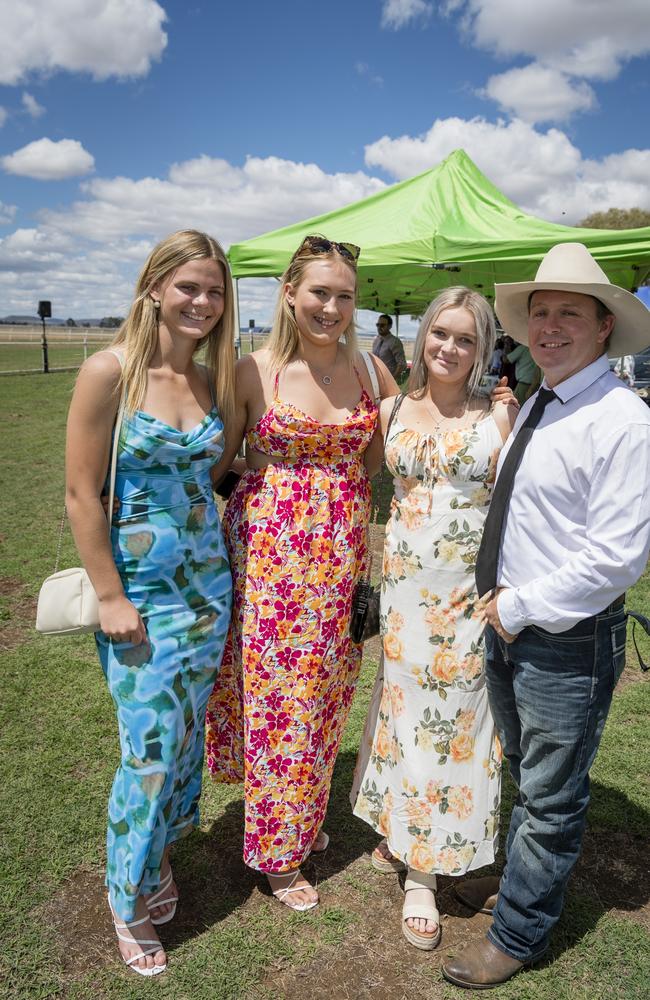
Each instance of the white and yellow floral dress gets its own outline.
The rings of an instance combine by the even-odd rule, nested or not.
[[[497,852],[501,750],[491,717],[483,669],[482,632],[474,580],[474,567],[502,439],[493,418],[489,415],[469,427],[433,435],[406,429],[395,415],[386,444],[386,463],[394,478],[395,493],[386,529],[381,596],[381,627],[383,653],[359,756],[351,798],[354,812],[387,838],[392,853],[419,871],[457,875],[492,863]]]

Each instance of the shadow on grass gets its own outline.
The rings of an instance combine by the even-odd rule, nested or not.
[[[546,966],[588,938],[603,916],[615,910],[648,927],[649,922],[650,877],[647,870],[647,837],[629,830],[645,829],[648,817],[644,809],[631,803],[625,794],[594,781],[593,796],[604,808],[599,812],[610,819],[608,828],[586,829],[583,854],[570,883],[564,912],[552,938]],[[270,899],[265,878],[245,866],[241,858],[243,834],[243,802],[239,787],[223,793],[227,800],[208,830],[198,830],[174,847],[172,861],[181,897],[175,921],[160,928],[162,943],[172,951],[187,942],[198,945],[199,938],[234,914],[243,931]],[[326,822],[331,841],[327,853],[304,864],[303,871],[322,891],[323,911],[333,907],[358,918],[357,948],[373,950],[371,938],[365,942],[361,916],[372,906],[376,917],[388,928],[399,917],[400,894],[395,895],[391,879],[377,897],[377,875],[370,869],[368,856],[380,838],[371,827],[352,815],[349,798],[356,753],[346,749],[340,754],[336,764]],[[49,924],[58,929],[54,933],[67,976],[73,975],[91,959],[95,965],[118,964],[101,879],[95,870],[78,885],[72,880],[54,908],[48,907]],[[440,877],[438,900],[445,924],[445,948],[454,951],[485,934],[490,918],[478,918],[459,903],[453,892],[454,878]],[[505,780],[502,816],[502,841],[505,837],[512,801],[512,784]],[[359,893],[354,883],[367,880],[371,893]],[[492,870],[499,873],[504,862],[501,855]],[[335,878],[348,870],[352,881]],[[286,916],[274,902],[277,913],[278,921]]]
[[[593,780],[591,786],[591,796],[599,823],[599,829],[591,829],[588,816],[581,856],[569,882],[564,911],[553,935],[549,957],[556,958],[588,935],[604,915],[614,910],[637,915],[643,925],[650,926],[650,874],[647,863],[648,837],[635,831],[648,830],[650,812],[633,803],[623,792]],[[349,796],[356,755],[348,751],[339,755],[334,773],[326,825],[332,837],[330,849],[317,866],[322,875],[330,877],[351,865],[357,858],[372,851],[381,838],[370,826],[352,815]],[[453,917],[470,919],[475,915],[457,901],[452,889],[458,879],[441,876],[439,880],[441,911]],[[501,843],[505,844],[515,792],[511,778],[504,773],[501,815]],[[503,847],[499,852],[495,865],[470,874],[467,878],[491,873],[500,874],[505,864]],[[609,817],[609,828],[602,829],[602,816]]]

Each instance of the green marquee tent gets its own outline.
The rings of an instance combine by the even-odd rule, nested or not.
[[[492,298],[494,283],[531,280],[544,253],[557,242],[572,241],[585,243],[613,282],[633,290],[650,275],[650,227],[621,231],[584,229],[553,224],[523,213],[480,172],[464,150],[457,150],[436,167],[343,208],[231,246],[228,254],[235,278],[280,276],[304,235],[318,233],[335,240],[355,243],[362,248],[359,263],[359,307],[392,314],[420,314],[440,289],[455,284],[467,285]]]

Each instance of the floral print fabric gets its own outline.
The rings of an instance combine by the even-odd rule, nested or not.
[[[483,669],[482,638],[474,580],[474,567],[502,438],[491,416],[467,428],[431,436],[405,428],[395,417],[386,446],[386,463],[394,478],[395,492],[385,538],[380,616],[383,653],[357,765],[351,799],[355,813],[386,837],[393,853],[418,871],[458,875],[493,862],[497,845],[501,751],[489,709]]]
[[[248,866],[270,874],[299,867],[308,854],[326,814],[332,772],[360,669],[361,647],[352,643],[348,634],[352,592],[365,567],[367,530],[370,508],[370,486],[362,460],[376,423],[377,408],[364,390],[358,405],[344,424],[321,424],[277,397],[272,405],[248,435],[248,445],[276,459],[262,470],[248,470],[230,499],[223,520],[231,557],[234,586],[233,618],[221,672],[208,710],[207,765],[216,779],[226,781],[244,780],[245,806],[244,859]]]
[[[207,701],[219,667],[230,616],[232,586],[227,554],[211,488],[210,469],[223,452],[223,425],[214,409],[196,428],[186,434],[140,411],[124,419],[117,462],[116,495],[121,502],[111,530],[113,555],[127,595],[141,613],[147,627],[148,643],[139,645],[111,641],[101,632],[95,633],[99,656],[117,711],[122,756],[110,796],[107,844],[107,882],[113,912],[122,920],[133,921],[138,893],[156,891],[165,846],[185,835],[198,823]]]

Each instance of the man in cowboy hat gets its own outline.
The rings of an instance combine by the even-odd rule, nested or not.
[[[637,353],[650,343],[650,312],[634,295],[612,284],[582,243],[553,246],[543,259],[534,281],[497,285],[495,309],[505,331],[527,346],[546,376],[538,393],[523,406],[513,432],[500,457],[497,478],[477,563],[477,589],[486,599],[486,676],[492,713],[518,792],[507,837],[505,870],[500,881],[482,878],[462,884],[457,894],[471,907],[494,915],[487,936],[442,965],[444,976],[456,985],[484,989],[505,981],[546,952],[551,931],[561,913],[568,878],[579,856],[589,798],[589,770],[597,751],[615,684],[624,665],[626,617],[623,605],[625,591],[645,570],[650,548],[650,411],[609,369],[608,357]]]

